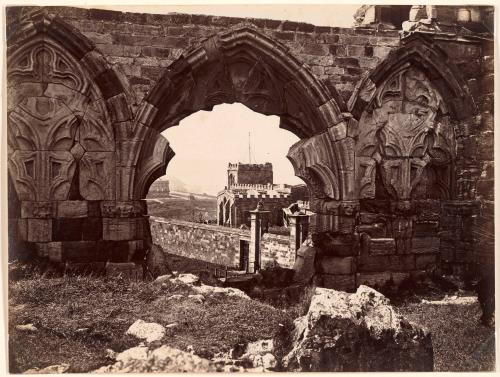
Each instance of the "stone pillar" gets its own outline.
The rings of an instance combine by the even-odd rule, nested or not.
[[[309,215],[300,213],[289,215],[290,229],[290,250],[294,255],[295,259],[297,251],[308,236],[309,228]]]
[[[260,268],[260,243],[262,235],[266,232],[268,228],[267,224],[269,215],[269,211],[265,211],[259,208],[261,205],[260,201],[259,204],[255,210],[250,211],[251,217],[251,235],[249,251],[248,272],[253,273],[257,272]]]

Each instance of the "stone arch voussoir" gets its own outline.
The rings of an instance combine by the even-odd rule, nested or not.
[[[320,185],[325,195],[331,198],[341,198],[345,196],[341,191],[347,185],[340,181],[346,168],[342,165],[352,157],[343,155],[353,152],[342,147],[340,140],[346,138],[346,126],[343,115],[335,99],[338,95],[332,95],[329,89],[312,74],[309,69],[289,52],[288,48],[247,24],[240,24],[228,30],[206,39],[186,52],[169,67],[141,104],[135,119],[135,128],[145,127],[160,132],[169,127],[177,125],[181,119],[199,110],[211,110],[216,104],[239,102],[259,113],[279,116],[281,120],[280,126],[296,134],[303,142],[292,147],[289,157],[297,173],[310,185]],[[313,177],[316,183],[308,182],[309,177]]]
[[[467,85],[460,72],[453,61],[439,45],[430,38],[419,34],[414,34],[401,41],[400,47],[392,51],[389,56],[359,82],[348,103],[348,108],[355,119],[359,120],[363,111],[373,98],[376,88],[390,75],[411,65],[421,70],[432,82],[438,89],[446,100],[448,109],[454,118],[458,120],[469,119],[478,113],[478,109]]]

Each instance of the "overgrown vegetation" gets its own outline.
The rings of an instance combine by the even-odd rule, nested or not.
[[[397,306],[397,310],[409,320],[429,329],[431,333],[434,352],[434,371],[491,371],[495,369],[495,333],[493,328],[482,325],[480,320],[481,312],[479,304],[465,305],[457,305],[453,304],[439,305],[416,303],[410,303]]]
[[[71,365],[70,372],[88,372],[113,362],[106,355],[106,348],[119,352],[136,345],[140,342],[124,333],[136,319],[167,325],[177,323],[175,327],[168,328],[162,341],[152,345],[153,349],[163,344],[184,350],[192,346],[198,356],[210,358],[216,353],[239,347],[254,340],[274,338],[286,340],[293,330],[293,319],[306,314],[314,291],[314,287],[295,286],[267,288],[263,286],[250,293],[256,300],[224,296],[207,297],[203,304],[186,297],[193,292],[189,286],[167,282],[161,285],[146,281],[130,282],[118,279],[108,280],[101,277],[59,277],[42,274],[39,267],[22,264],[10,264],[9,305],[10,372],[21,372],[30,368],[66,363]],[[493,370],[495,360],[494,329],[480,324],[481,310],[479,303],[462,305],[449,304],[437,305],[422,302],[422,298],[439,300],[446,294],[457,294],[457,284],[436,275],[421,280],[404,282],[399,293],[400,301],[391,298],[398,311],[411,321],[429,329],[432,333],[435,371],[466,371]],[[174,271],[199,273],[203,275],[214,267],[203,262],[192,265],[184,258],[168,256]],[[284,356],[289,350],[289,341],[275,344],[277,356]],[[18,331],[16,325],[30,323],[38,327],[36,332]],[[168,299],[175,295],[183,295],[182,299]],[[471,290],[460,294],[474,294]]]
[[[162,198],[157,201],[151,200],[147,202],[149,215],[186,221],[200,222],[200,220],[205,220],[205,214],[208,213],[208,218],[212,223],[216,223],[216,217],[217,199],[204,199],[188,200],[180,198]]]
[[[203,304],[185,297],[192,292],[187,286],[168,283],[160,285],[149,282],[127,282],[119,279],[107,280],[97,277],[49,278],[34,274],[11,282],[9,286],[9,332],[10,372],[21,372],[30,368],[66,363],[71,365],[70,372],[88,372],[113,362],[106,357],[106,347],[116,351],[122,351],[138,344],[138,340],[125,335],[126,330],[136,319],[168,325],[176,322],[176,327],[169,328],[161,343],[184,350],[192,346],[196,354],[207,358],[220,351],[227,351],[235,345],[270,337],[291,319],[286,313],[265,304],[235,297],[219,296],[207,297]],[[39,331],[27,332],[17,330],[15,325],[33,323]],[[179,294],[185,296],[176,300],[168,300],[171,296]]]

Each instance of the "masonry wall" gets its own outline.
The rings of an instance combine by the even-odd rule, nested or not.
[[[286,236],[267,233],[263,235],[261,242],[261,266],[264,268],[275,264],[285,268],[293,268],[295,261],[295,252],[290,250],[290,238]]]
[[[291,53],[311,68],[312,73],[330,87],[334,86],[345,101],[350,97],[361,75],[377,66],[399,42],[399,34],[397,30],[380,30],[357,28],[343,28],[316,26],[309,24],[289,21],[182,14],[173,14],[167,15],[130,13],[104,10],[58,7],[46,7],[74,26],[87,37],[94,42],[107,59],[112,64],[128,78],[135,96],[135,105],[139,104],[147,91],[156,83],[165,69],[189,47],[211,35],[243,22],[248,22],[255,25],[263,32],[288,47]],[[10,8],[11,13],[19,9]]]
[[[463,201],[462,205],[452,206],[446,203],[441,204],[440,230],[441,240],[441,266],[444,273],[464,274],[479,269],[479,274],[482,270],[494,267],[494,101],[494,43],[491,39],[479,38],[470,42],[440,40],[439,44],[453,60],[463,76],[479,110],[475,123],[457,131],[457,156],[456,175],[458,183],[458,199]]]
[[[64,85],[53,82],[47,84],[45,74],[34,75],[35,84],[27,81],[25,72],[17,76],[22,86],[11,80],[9,99],[14,108],[9,115],[9,131],[20,117],[29,132],[48,128],[35,126],[34,117],[24,114],[24,103],[34,115],[50,101],[78,125],[79,146],[68,143],[56,150],[51,145],[29,146],[9,140],[9,147],[15,150],[9,172],[20,197],[9,202],[19,201],[16,211],[9,210],[9,229],[17,232],[22,240],[36,245],[40,254],[60,263],[68,259],[121,260],[135,254],[141,260],[148,229],[143,200],[153,166],[155,174],[165,167],[173,152],[152,137],[144,138],[145,146],[140,148],[131,126],[144,95],[154,87],[169,65],[185,52],[211,36],[241,23],[251,23],[261,32],[287,47],[290,54],[331,90],[331,103],[337,103],[340,113],[353,115],[347,125],[329,128],[333,135],[316,135],[294,152],[305,154],[305,145],[314,145],[303,160],[325,162],[327,158],[345,163],[339,200],[324,200],[325,192],[312,193],[311,204],[319,220],[311,232],[317,236],[312,243],[326,253],[320,256],[324,285],[339,288],[358,284],[371,273],[395,279],[410,272],[439,267],[443,272],[462,273],[472,265],[492,266],[494,257],[493,210],[494,205],[493,146],[494,68],[492,35],[475,22],[469,25],[442,23],[437,30],[426,21],[416,29],[405,29],[400,38],[399,31],[359,27],[348,29],[316,26],[295,22],[177,14],[163,15],[126,13],[91,9],[48,7],[48,11],[61,17],[94,42],[104,57],[116,70],[98,71],[92,45],[79,50],[77,44],[87,44],[79,37],[63,38],[69,30],[57,21],[48,30],[66,51],[60,55],[70,63],[75,93],[66,98]],[[361,132],[369,123],[363,114],[373,113],[364,101],[373,93],[385,94],[386,79],[399,72],[398,63],[409,57],[416,57],[406,71],[423,68],[424,81],[431,81],[452,111],[453,132],[443,136],[454,158],[445,164],[451,174],[443,174],[433,166],[425,173],[421,187],[409,196],[410,185],[402,179],[380,179],[374,176],[352,176],[363,171],[360,167],[372,158],[358,150]],[[197,259],[210,258],[219,258],[226,264],[235,264],[234,242],[238,230],[223,228],[216,231],[191,224],[155,224],[158,240],[174,245],[177,253],[198,253],[193,246],[203,245]],[[11,7],[7,9],[8,35],[20,25],[19,18],[33,10],[28,7]],[[30,60],[36,55],[31,45],[24,43],[25,47],[17,57],[10,54],[10,65],[24,66],[23,56]],[[256,207],[259,198],[242,198],[239,216]],[[96,85],[90,96],[96,115],[79,94],[86,94],[86,80]],[[426,68],[425,57],[433,59],[429,67],[449,64],[458,68],[458,73]],[[99,118],[106,119],[101,137],[93,137],[95,127],[84,128]],[[444,194],[434,195],[431,183],[446,175]],[[46,156],[50,152],[70,167],[60,170],[57,160],[53,171]],[[50,190],[58,173],[65,179],[64,189]],[[29,30],[35,34],[49,20],[41,17],[42,24],[32,22]],[[361,194],[361,183],[368,179],[373,194]],[[450,8],[443,20],[455,20],[457,8]],[[28,193],[23,180],[29,176],[34,183]],[[104,169],[100,174],[93,174],[94,160]],[[77,110],[69,114],[66,109],[74,100]],[[269,197],[276,201],[278,210],[290,204]],[[177,244],[168,238],[177,233],[182,236]],[[59,128],[59,118],[53,118],[50,127]],[[26,152],[37,156],[37,162],[28,159]],[[173,68],[177,69],[187,62],[180,59]],[[147,150],[157,151],[158,155],[144,156]],[[378,173],[389,174],[374,162]],[[136,182],[127,181],[136,169]],[[308,188],[319,188],[317,182],[311,181]],[[153,114],[143,108],[140,117]],[[335,181],[322,180],[333,189]],[[30,132],[15,137],[32,138]],[[404,123],[396,122],[392,126],[404,128]],[[140,132],[158,132],[155,127]],[[184,83],[184,77],[170,76]],[[400,162],[406,161],[406,156],[398,156]],[[333,157],[325,151],[337,151]],[[343,138],[330,142],[333,136]],[[81,70],[84,60],[87,71]],[[404,108],[400,115],[409,115]],[[30,65],[38,69],[38,62]],[[55,92],[52,84],[59,84]]]
[[[237,229],[188,222],[177,220],[152,217],[150,219],[152,242],[162,247],[164,251],[168,253],[230,267],[238,267],[240,255],[240,238],[250,239],[250,232]]]
[[[151,233],[153,243],[162,247],[165,252],[189,258],[226,266],[233,268],[239,268],[240,258],[240,240],[250,242],[250,231],[211,225],[188,222],[172,219],[167,219],[156,217],[150,217]],[[277,264],[282,267],[292,268],[295,261],[295,252],[290,252],[290,246],[289,237],[271,234],[265,234],[261,240],[261,266],[264,267]]]
[[[235,196],[234,205],[236,212],[236,225],[245,224],[250,227],[250,216],[249,211],[255,210],[259,201],[262,201],[264,210],[270,211],[269,220],[271,226],[275,225],[279,226],[283,225],[283,216],[282,209],[289,206],[292,202],[290,197],[274,198],[250,197],[240,198]]]

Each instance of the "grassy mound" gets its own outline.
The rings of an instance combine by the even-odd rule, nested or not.
[[[237,344],[271,337],[292,319],[282,311],[257,301],[225,296],[210,296],[202,303],[189,299],[187,295],[193,293],[189,287],[168,282],[162,285],[146,282],[128,282],[120,280],[107,280],[95,277],[49,278],[34,275],[9,283],[9,330],[10,372],[21,372],[30,368],[66,363],[71,365],[69,372],[87,372],[112,362],[106,356],[106,347],[118,352],[137,345],[140,341],[124,334],[129,326],[137,319],[166,325],[176,323],[175,327],[167,328],[167,333],[160,343],[184,350],[191,346],[199,356],[210,357],[215,353],[228,350]],[[17,331],[16,325],[32,323],[39,329],[35,332]],[[181,299],[168,300],[171,295],[184,295]]]

